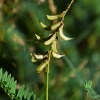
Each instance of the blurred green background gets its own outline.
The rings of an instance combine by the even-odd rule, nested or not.
[[[65,35],[70,37],[74,37],[74,40],[69,41],[65,41],[59,40],[58,47],[59,52],[61,52],[61,54],[65,54],[67,56],[60,58],[62,59],[52,59],[51,64],[50,70],[49,87],[49,100],[85,100],[86,94],[85,90],[83,85],[85,81],[89,79],[93,81],[93,87],[98,94],[100,94],[100,38],[100,0],[75,0],[65,17],[64,24],[64,33]],[[45,73],[43,73],[37,74],[36,70],[37,66],[33,63],[32,64],[31,59],[30,52],[34,53],[35,52],[39,53],[47,51],[50,48],[42,43],[39,43],[36,39],[34,35],[34,34],[38,34],[42,37],[46,37],[49,33],[45,31],[40,27],[39,22],[40,21],[44,22],[42,23],[50,24],[51,22],[47,20],[46,15],[47,14],[58,14],[65,10],[67,6],[70,2],[70,0],[0,0],[0,68],[3,68],[3,72],[7,71],[12,74],[17,82],[18,82],[17,86],[17,90],[21,85],[25,84],[28,89],[29,86],[30,90],[30,91],[34,91],[34,92],[40,100],[45,100]],[[0,100],[10,100],[10,99],[2,89],[1,87],[0,89]]]

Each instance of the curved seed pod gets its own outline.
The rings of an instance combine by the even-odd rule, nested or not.
[[[39,40],[42,38],[36,34],[35,35],[38,41]]]
[[[37,61],[33,56],[31,52],[32,59],[31,57],[31,61],[35,63]]]
[[[63,33],[63,26],[65,25],[61,25],[59,28],[59,30],[58,34],[62,40],[66,40],[65,41],[73,39],[73,38],[66,37]]]
[[[46,15],[47,19],[51,20],[55,20],[59,18],[62,18],[66,13],[64,10],[61,14],[57,15]]]
[[[57,23],[51,26],[51,30],[53,31],[57,29],[62,23],[63,22],[57,22]]]
[[[44,42],[45,45],[48,45],[52,43],[56,38],[56,33],[54,33],[54,34],[49,36],[49,39]]]
[[[51,26],[48,26],[41,22],[40,23],[41,27],[46,30],[51,30],[51,27],[50,29]]]
[[[47,19],[51,20],[55,20],[59,18],[59,15],[46,15]]]
[[[50,37],[51,37],[52,34],[49,34],[48,38],[41,38],[39,35],[35,34],[37,40],[41,41],[42,42],[48,41],[46,40]]]
[[[37,69],[36,69],[39,74],[45,67],[46,67],[49,62],[50,61],[46,60],[44,61],[39,65]]]
[[[52,51],[52,56],[55,58],[60,58],[64,56],[65,55],[61,55],[57,53]]]
[[[45,23],[40,22],[41,27],[45,29],[46,27],[47,29],[47,25],[43,24]]]
[[[35,63],[37,60],[35,60],[34,56],[33,58],[32,56],[31,61]]]
[[[43,55],[39,54],[40,55],[35,54],[33,55],[37,58],[35,59],[43,59],[45,57]]]
[[[52,42],[51,47],[52,51],[53,49],[53,52],[59,53],[57,49],[57,40],[56,39]]]

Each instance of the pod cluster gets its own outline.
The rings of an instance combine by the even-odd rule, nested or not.
[[[62,40],[67,41],[72,39],[74,38],[70,38],[64,35],[63,31],[64,23],[63,24],[64,17],[66,13],[66,11],[63,11],[61,14],[57,15],[46,15],[47,19],[51,21],[55,21],[57,22],[53,24],[48,26],[41,22],[40,21],[40,26],[45,30],[50,31],[50,33],[47,38],[41,38],[39,35],[35,34],[35,35],[37,39],[38,40],[44,43],[44,45],[49,45],[51,46],[50,53],[51,53],[50,55],[52,55],[52,57],[56,58],[60,58],[64,56],[65,55],[61,55],[58,51],[57,48],[57,44],[58,38],[59,36]],[[38,55],[36,54],[32,55],[31,53],[32,57],[32,62],[36,63],[38,60],[42,60],[42,61],[37,68],[37,72],[40,73],[43,69],[47,68],[46,67],[49,63],[49,57],[49,52],[48,52],[44,54],[38,54]]]

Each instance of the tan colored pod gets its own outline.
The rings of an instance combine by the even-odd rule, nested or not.
[[[40,22],[40,24],[43,29],[47,28],[47,25],[43,24],[45,23]]]
[[[57,53],[52,51],[52,55],[54,58],[58,58],[57,59],[62,57],[66,55],[61,55]]]
[[[46,60],[44,61],[39,65],[37,69],[36,69],[39,74],[48,64],[49,62],[50,61]]]
[[[48,45],[52,43],[56,38],[56,33],[55,33],[49,36],[51,37],[43,43],[46,45]]]
[[[35,35],[37,39],[38,40],[42,39],[41,38],[39,35],[35,34]]]
[[[39,54],[35,54],[33,55],[37,58],[35,59],[43,59],[45,57],[43,55]]]
[[[51,47],[51,48],[53,51],[54,52],[58,53],[57,46],[57,40],[56,39],[52,42]]]
[[[46,30],[50,31],[51,30],[51,26],[48,26],[41,22],[40,23],[41,27]]]
[[[59,18],[59,15],[46,15],[47,19],[51,20],[55,20]]]
[[[31,58],[32,56],[31,61],[35,63],[37,61],[33,56],[31,52]]]
[[[63,33],[63,26],[65,25],[61,25],[59,28],[59,30],[58,34],[61,39],[67,41],[68,40],[72,40],[73,38],[66,37]]]
[[[51,30],[53,31],[57,29],[61,24],[63,22],[59,22],[55,23],[55,24],[51,26]]]
[[[63,17],[66,13],[64,10],[61,14],[57,15],[46,15],[47,19],[51,20],[55,20]]]

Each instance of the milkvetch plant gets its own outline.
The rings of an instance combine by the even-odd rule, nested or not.
[[[44,45],[48,46],[49,44],[50,48],[48,51],[47,51],[41,54],[34,54],[36,53],[32,54],[31,52],[31,58],[32,56],[31,60],[32,62],[38,65],[36,71],[38,72],[36,73],[41,73],[43,70],[46,74],[46,100],[48,100],[48,86],[49,80],[48,82],[49,76],[50,70],[49,72],[50,66],[50,62],[52,57],[56,58],[57,59],[61,58],[61,57],[65,56],[64,54],[60,54],[57,48],[57,44],[59,40],[59,38],[60,38],[65,41],[71,40],[74,38],[66,37],[68,36],[64,35],[63,31],[64,25],[64,18],[67,12],[72,4],[74,0],[72,0],[68,6],[66,10],[59,14],[55,15],[46,15],[46,16],[48,20],[53,22],[54,23],[50,25],[46,25],[42,22],[40,22],[40,26],[46,31],[49,31],[50,32],[47,37],[47,38],[40,37],[38,34],[35,34],[36,39],[41,42],[45,44]],[[19,90],[18,87],[16,92],[17,82],[18,81],[14,80],[14,77],[10,76],[12,75],[7,73],[9,72],[3,72],[3,70],[1,67],[0,72],[0,85],[2,89],[6,92],[11,99],[12,100],[38,100],[40,99],[36,99],[36,95],[32,92],[29,92],[29,89],[24,87],[26,86],[24,85],[20,86]],[[100,100],[100,95],[97,94],[92,87],[92,81],[88,80],[90,81],[86,81],[86,84],[85,82],[84,87],[87,93],[86,96],[86,100]]]
[[[51,25],[46,25],[42,22],[40,22],[40,25],[44,30],[49,31],[50,31],[50,33],[47,38],[40,37],[38,34],[35,34],[36,37],[38,41],[43,42],[45,46],[46,45],[50,45],[50,50],[49,50],[43,54],[35,54],[34,52],[33,56],[31,52],[32,60],[31,58],[32,62],[37,63],[39,64],[36,70],[37,70],[38,74],[39,73],[44,70],[45,70],[46,74],[46,100],[48,100],[48,79],[49,73],[50,63],[51,57],[57,58],[58,59],[64,56],[64,54],[60,54],[58,50],[57,49],[57,43],[59,39],[60,38],[65,41],[71,40],[74,38],[66,37],[68,36],[64,35],[63,30],[64,24],[63,20],[64,22],[64,18],[67,12],[72,4],[74,0],[72,0],[65,11],[64,10],[61,14],[55,15],[46,15],[47,19],[51,21],[56,22]]]

